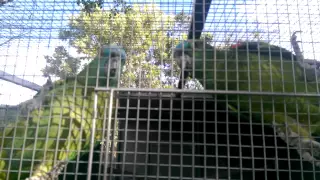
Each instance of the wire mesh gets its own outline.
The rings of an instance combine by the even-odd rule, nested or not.
[[[142,0],[116,0],[112,1],[92,0],[9,0],[0,2],[0,57],[0,180],[19,179],[166,179],[263,179],[314,180],[320,178],[320,154],[319,129],[320,99],[318,78],[320,74],[319,51],[319,1],[315,0],[267,0],[258,1],[196,0],[155,0],[151,2]]]

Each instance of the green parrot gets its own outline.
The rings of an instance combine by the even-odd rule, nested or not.
[[[7,124],[4,130],[0,132],[0,180],[11,179],[27,179],[31,180],[38,179],[51,179],[58,176],[60,172],[69,161],[75,160],[75,157],[88,152],[90,145],[90,140],[94,108],[94,87],[117,87],[118,85],[121,73],[126,60],[126,53],[122,47],[114,45],[102,47],[100,53],[75,77],[57,81],[53,83],[51,88],[44,87],[45,91],[41,91],[28,103],[18,106],[24,110],[19,112],[27,116],[18,116],[17,122]],[[106,125],[104,118],[105,113],[105,108],[109,107],[108,102],[109,92],[97,92],[97,118],[95,138],[97,146],[106,137],[103,132]]]
[[[245,94],[240,95],[234,94],[215,94],[218,106],[223,107],[233,114],[240,114],[241,119],[245,119],[264,124],[273,127],[278,136],[282,139],[290,146],[296,149],[302,159],[314,164],[320,168],[320,143],[314,138],[320,135],[320,120],[319,93],[319,84],[315,80],[320,77],[319,64],[316,60],[309,60],[305,61],[296,40],[296,31],[291,38],[291,43],[296,55],[289,51],[283,48],[263,42],[242,42],[235,46],[220,49],[200,40],[198,41],[187,40],[177,45],[174,51],[174,59],[180,67],[185,77],[197,78],[206,90],[220,90],[248,92],[260,92],[266,96]],[[315,96],[276,96],[266,95],[270,92],[275,93],[289,93],[312,94]],[[185,80],[181,79],[179,83],[185,83]]]

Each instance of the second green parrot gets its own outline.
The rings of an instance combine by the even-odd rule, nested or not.
[[[242,118],[274,127],[279,137],[285,141],[288,145],[296,149],[303,159],[320,167],[320,143],[316,141],[315,136],[320,136],[320,113],[319,84],[316,80],[320,73],[318,61],[309,60],[305,62],[296,40],[296,32],[291,36],[291,42],[296,55],[286,49],[263,42],[242,42],[236,46],[220,49],[202,41],[196,41],[188,40],[181,43],[175,48],[174,57],[185,76],[189,76],[200,81],[206,90],[223,90],[245,92],[241,95],[235,94],[216,94],[217,101],[227,101],[228,112],[240,113]],[[255,95],[250,95],[251,92],[259,92]],[[272,93],[279,93],[279,96],[273,96]],[[303,94],[300,96],[293,96],[297,93]],[[302,95],[304,94],[313,94],[313,96]]]

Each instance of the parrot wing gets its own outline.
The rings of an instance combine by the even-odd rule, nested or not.
[[[313,69],[314,74],[308,73],[306,75],[304,66],[301,66],[301,61],[288,51],[276,46],[271,46],[265,43],[260,43],[255,42],[245,43],[233,49],[222,50],[205,43],[200,41],[192,43],[188,41],[183,42],[185,51],[190,52],[194,49],[194,53],[187,59],[195,59],[194,67],[188,67],[188,70],[193,69],[195,72],[195,78],[199,80],[205,89],[236,91],[247,92],[260,92],[260,95],[215,94],[219,101],[226,101],[228,98],[228,108],[229,112],[240,112],[241,118],[272,126],[277,133],[286,143],[295,148],[303,159],[320,167],[320,162],[316,162],[320,157],[320,145],[313,137],[320,134],[320,116],[319,99],[318,95],[319,84],[311,80],[316,76],[317,69]],[[268,95],[268,93],[287,93],[287,96],[276,96]],[[176,54],[182,54],[181,43],[176,48]],[[308,94],[312,94],[315,96],[295,96],[295,93]],[[184,57],[190,55],[190,53],[184,53]],[[285,57],[282,56],[282,49]],[[178,59],[182,57],[174,56]],[[297,58],[292,61],[292,57]],[[308,72],[313,72],[309,68]],[[205,58],[202,57],[205,53]]]
[[[0,179],[5,179],[6,175],[11,179],[17,179],[26,178],[30,176],[37,177],[53,177],[57,176],[56,171],[64,166],[67,161],[72,160],[78,155],[78,152],[85,152],[89,149],[91,130],[92,126],[91,122],[93,118],[93,104],[94,96],[93,92],[88,98],[83,98],[83,88],[78,88],[74,90],[74,86],[71,82],[63,87],[57,88],[49,93],[47,97],[53,97],[51,103],[44,104],[40,107],[29,112],[27,120],[21,121],[7,125],[3,132],[0,132],[0,136],[2,139],[0,164],[4,164],[4,168],[8,170],[8,173],[0,172]],[[106,107],[104,99],[108,98],[108,93],[100,93],[98,97],[98,108],[99,115],[103,117],[104,107]],[[103,118],[95,124],[98,129],[102,129],[103,125]],[[96,140],[102,140],[101,133],[96,133]]]
[[[303,159],[320,167],[320,162],[316,162],[320,159],[320,144],[312,136],[320,134],[320,128],[319,97],[315,96],[319,93],[319,84],[313,81],[318,75],[318,68],[308,66],[298,55],[294,55],[287,50],[276,46],[269,48],[267,44],[262,44],[261,48],[257,47],[252,47],[254,43],[251,43],[252,46],[242,50],[233,49],[225,62],[221,62],[217,67],[226,68],[228,72],[217,72],[217,79],[224,79],[228,82],[218,82],[218,89],[261,92],[289,93],[293,96],[234,96],[232,95],[227,98],[238,98],[241,103],[238,105],[235,103],[229,102],[230,108],[236,111],[242,111],[246,112],[250,111],[255,115],[255,119],[261,121],[265,124],[273,126],[279,137],[291,146],[295,148]],[[306,96],[294,96],[295,93],[302,93],[313,94],[316,95],[312,97]],[[217,53],[218,57],[223,57],[222,53]],[[232,69],[237,69],[237,71],[232,71]]]

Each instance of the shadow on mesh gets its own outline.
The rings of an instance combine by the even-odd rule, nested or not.
[[[299,156],[294,149],[288,149],[286,144],[279,138],[275,137],[273,129],[267,125],[255,124],[239,119],[237,114],[231,114],[219,109],[215,110],[215,104],[213,100],[204,101],[203,99],[171,100],[167,98],[162,98],[160,107],[160,99],[137,98],[131,97],[128,102],[126,97],[120,97],[121,106],[118,110],[118,120],[120,124],[117,157],[108,159],[113,162],[107,166],[108,179],[171,179],[242,179],[246,180],[265,179],[297,180],[302,179],[320,179],[319,169],[313,167],[310,163],[301,161]],[[62,174],[59,179],[73,179],[76,175],[78,180],[87,178],[87,163],[88,155],[81,158],[77,173],[75,171],[77,163],[69,163],[66,170],[67,174]],[[100,146],[96,148],[91,179],[104,179],[103,171],[99,171],[99,167],[103,167],[100,162]],[[225,102],[221,102],[222,107]]]

